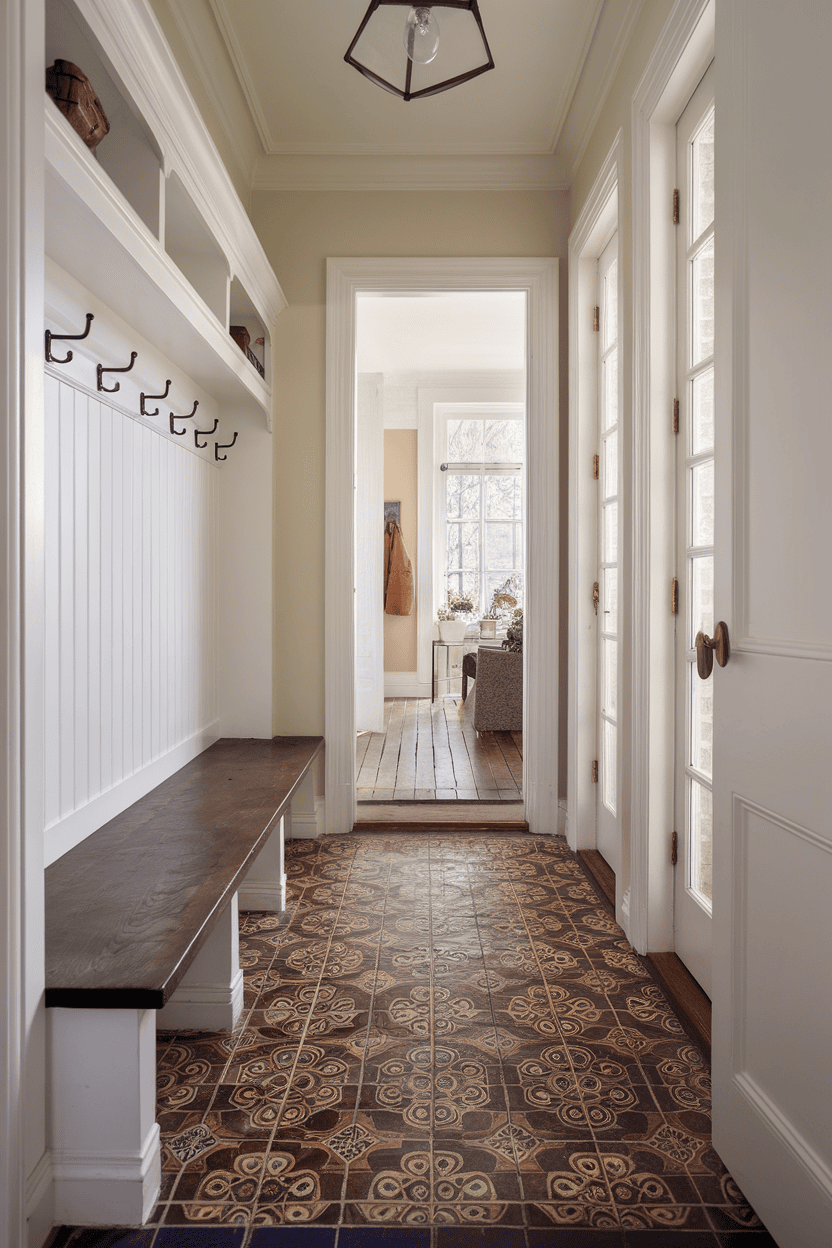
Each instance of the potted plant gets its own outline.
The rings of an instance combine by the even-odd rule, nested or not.
[[[444,642],[459,643],[463,641],[469,622],[469,618],[474,612],[474,604],[470,598],[458,594],[450,589],[445,605],[439,607],[437,612],[440,640]]]
[[[485,639],[496,638],[497,623],[506,610],[517,607],[517,599],[511,591],[517,588],[517,574],[512,574],[503,584],[494,590],[491,603],[488,611],[480,620],[480,636]]]
[[[522,652],[523,646],[523,608],[517,608],[512,612],[511,622],[508,628],[506,638],[502,643],[502,647],[513,652]]]

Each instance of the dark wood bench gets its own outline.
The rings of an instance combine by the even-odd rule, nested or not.
[[[60,1160],[57,1173],[64,1217],[133,1223],[146,1219],[157,1197],[160,1178],[160,1154],[153,1093],[156,1027],[232,1030],[242,1009],[242,976],[239,966],[237,926],[238,897],[243,908],[281,910],[284,904],[283,819],[303,786],[311,787],[312,770],[324,746],[322,737],[281,737],[270,740],[221,740],[50,866],[46,872],[46,990],[52,1059],[52,1146]],[[124,1123],[114,1130],[114,1116]]]

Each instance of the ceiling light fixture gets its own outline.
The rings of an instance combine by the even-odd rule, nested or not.
[[[480,15],[477,0],[444,0],[440,2],[413,5],[411,0],[372,0],[344,59],[372,82],[407,101],[439,94],[495,67]],[[399,36],[401,15],[394,10],[408,9],[403,33]],[[440,56],[440,30],[436,12],[443,9]],[[452,66],[457,70],[450,76],[445,76]],[[402,42],[407,56],[401,58]]]

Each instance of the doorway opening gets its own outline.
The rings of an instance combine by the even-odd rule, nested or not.
[[[328,260],[327,339],[327,488],[325,665],[326,825],[328,833],[350,832],[356,821],[356,673],[359,668],[356,611],[356,560],[359,398],[356,368],[358,307],[360,296],[450,295],[471,292],[516,292],[525,304],[525,392],[518,397],[526,412],[525,503],[524,639],[521,661],[526,678],[522,712],[523,767],[522,784],[524,815],[532,832],[557,832],[558,579],[557,260],[545,259],[339,259]],[[460,402],[459,389],[443,393],[445,378],[440,375],[433,392],[421,397],[432,406]],[[434,674],[421,649],[415,667],[419,684],[429,692]],[[416,601],[434,603],[431,586],[423,590],[424,567],[416,573]],[[468,395],[469,402],[517,402],[518,396]],[[372,516],[383,516],[384,489],[377,508],[373,505]],[[426,454],[427,439],[419,439],[420,453]],[[423,519],[432,514],[430,507],[421,512]]]
[[[501,804],[512,809],[488,813],[522,821],[523,616],[525,599],[525,410],[526,300],[523,291],[441,292],[358,296],[356,322],[356,510],[355,514],[356,782],[359,819],[403,818],[402,805],[426,804],[421,816],[466,821],[479,813],[462,807]]]

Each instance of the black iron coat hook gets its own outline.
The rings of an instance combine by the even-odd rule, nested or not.
[[[97,390],[110,393],[118,392],[121,384],[117,381],[113,387],[106,387],[103,383],[103,373],[109,372],[127,373],[133,368],[138,353],[134,351],[131,355],[130,363],[126,366],[121,368],[105,368],[100,362],[97,366]]]
[[[234,446],[239,433],[235,430],[231,443],[227,444],[220,444],[215,442],[215,460],[220,461],[227,460],[228,457],[224,455],[222,456],[219,455],[219,449],[227,449]]]
[[[73,358],[73,353],[70,349],[64,359],[56,359],[51,352],[51,345],[53,341],[62,340],[83,340],[89,335],[91,324],[94,318],[94,314],[86,313],[86,329],[80,334],[71,335],[67,334],[54,334],[49,330],[45,330],[45,358],[47,362],[62,364],[70,362]]]
[[[200,436],[206,436],[212,434],[217,430],[219,421],[216,417],[212,428],[208,430],[194,430],[196,448],[204,449],[208,444],[207,439],[204,443],[199,441]]]
[[[145,416],[150,417],[154,417],[159,415],[159,408],[152,412],[146,410],[145,403],[147,399],[162,399],[166,398],[169,392],[171,384],[171,380],[167,378],[165,391],[157,395],[152,395],[142,392],[140,395],[140,413]]]
[[[177,415],[171,412],[170,415],[170,432],[175,436],[184,436],[186,429],[180,431],[174,428],[174,421],[181,419],[190,419],[194,416],[199,405],[199,401],[195,401],[192,412],[187,414]]]

